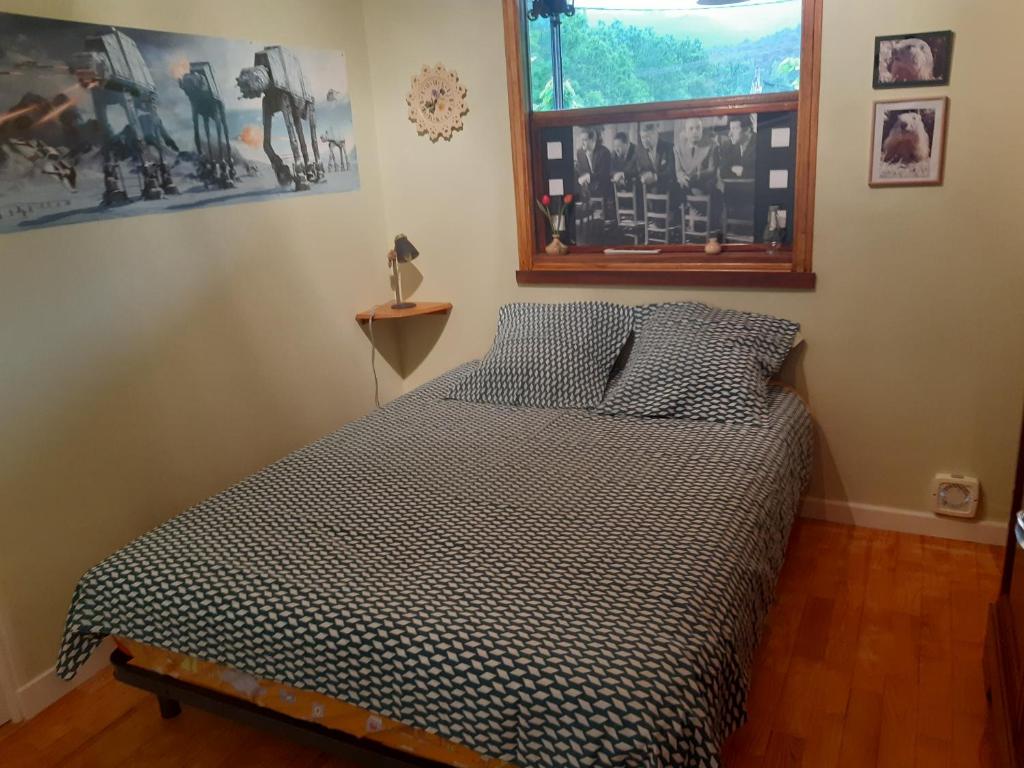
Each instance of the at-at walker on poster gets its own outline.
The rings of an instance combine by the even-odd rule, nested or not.
[[[92,24],[0,13],[0,233],[117,217],[271,199],[278,196],[351,191],[359,188],[358,151],[354,134],[345,60],[343,52]]]

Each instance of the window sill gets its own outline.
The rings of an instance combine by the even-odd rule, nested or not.
[[[814,272],[799,272],[775,269],[660,269],[580,268],[576,265],[566,267],[523,269],[517,270],[517,282],[521,285],[657,285],[745,288],[773,288],[811,290],[815,288],[816,276]]]

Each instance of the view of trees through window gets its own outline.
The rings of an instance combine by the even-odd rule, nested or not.
[[[577,0],[575,15],[562,18],[561,35],[564,107],[569,109],[788,91],[799,89],[801,33],[801,0],[748,0],[718,5],[699,0]],[[554,109],[550,22],[545,18],[528,23],[532,108],[539,112]]]

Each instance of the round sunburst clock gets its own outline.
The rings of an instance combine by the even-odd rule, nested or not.
[[[440,64],[433,67],[424,66],[420,72],[412,78],[412,87],[406,98],[409,118],[417,127],[418,133],[429,135],[430,139],[436,142],[440,137],[450,141],[453,132],[463,128],[462,116],[468,112],[466,101],[466,88],[460,84],[458,74],[448,70]]]

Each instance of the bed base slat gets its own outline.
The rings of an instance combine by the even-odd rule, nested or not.
[[[444,764],[400,752],[321,725],[300,720],[234,697],[198,686],[130,664],[130,657],[118,648],[110,655],[115,678],[122,683],[151,692],[157,696],[162,717],[171,718],[181,713],[181,704],[195,707],[274,735],[284,737],[308,747],[364,765],[385,768],[449,768]]]

